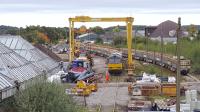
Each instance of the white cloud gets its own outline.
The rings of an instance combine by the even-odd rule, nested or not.
[[[68,26],[68,18],[71,17],[83,15],[94,17],[122,17],[131,16],[135,18],[134,24],[141,25],[156,25],[166,20],[171,20],[176,22],[178,17],[182,17],[182,24],[200,24],[199,17],[200,19],[200,10],[199,6],[200,2],[197,0],[181,0],[183,1],[177,0],[178,1],[170,0],[120,0],[118,1],[114,0],[104,1],[84,0],[85,1],[79,0],[62,0],[58,1],[54,0],[29,0],[28,2],[25,0],[4,0],[0,2],[0,25],[22,26],[31,25],[52,26],[61,27]],[[84,24],[88,26],[94,26],[99,25],[105,27],[112,25],[126,25],[123,23],[77,23],[76,26],[78,27]]]
[[[175,22],[176,22],[178,17],[181,17],[182,19],[182,24],[200,24],[200,22],[198,18],[200,18],[200,15],[198,14],[189,14],[173,15],[153,14],[136,14],[130,13],[132,14],[124,13],[107,13],[99,12],[93,13],[90,12],[86,13],[17,13],[1,14],[0,20],[0,24],[3,25],[8,25],[21,27],[20,26],[26,27],[24,26],[29,25],[33,25],[50,26],[63,27],[68,26],[68,18],[70,17],[74,17],[80,15],[87,15],[93,17],[123,17],[130,16],[134,17],[134,24],[139,25],[157,25],[161,22],[165,21],[166,20],[171,20]],[[78,27],[82,25],[91,26],[95,26],[100,25],[98,26],[106,27],[112,25],[125,25],[125,23],[76,23],[75,26]]]

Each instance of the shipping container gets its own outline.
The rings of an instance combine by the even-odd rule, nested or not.
[[[162,95],[169,96],[176,96],[176,84],[174,83],[165,83],[167,84],[162,84]]]

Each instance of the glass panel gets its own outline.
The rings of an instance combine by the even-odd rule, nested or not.
[[[8,47],[9,47],[12,41],[12,39],[7,39],[6,44],[4,44]]]
[[[10,47],[11,49],[15,49],[15,47],[17,43],[18,39],[14,38],[13,39],[12,43]]]

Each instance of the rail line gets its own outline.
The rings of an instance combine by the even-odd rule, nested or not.
[[[137,60],[146,62],[161,66],[163,66],[163,68],[169,69],[171,71],[175,72],[177,68],[177,59],[171,55],[165,54],[163,56],[163,60],[161,60],[161,53],[155,52],[151,52],[149,51],[148,53],[144,51],[140,50],[137,50],[134,54],[134,48],[132,51],[133,58]],[[116,52],[122,52],[123,57],[127,58],[127,49],[125,48],[116,48],[108,46],[99,45],[91,44],[87,45],[81,44],[81,47],[86,50],[91,51],[104,57],[108,57],[111,53]],[[181,74],[185,75],[188,74],[191,67],[191,61],[187,59],[182,58],[181,61]]]

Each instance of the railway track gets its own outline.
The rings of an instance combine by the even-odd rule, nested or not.
[[[161,66],[163,66],[163,68],[169,69],[171,71],[176,72],[177,66],[177,59],[171,55],[165,54],[163,56],[163,60],[161,60],[161,53],[155,52],[151,52],[149,51],[148,53],[144,51],[140,50],[137,50],[135,54],[133,49],[132,52],[133,58],[137,60],[146,62],[154,64]],[[111,53],[116,52],[122,52],[124,58],[125,57],[126,59],[127,55],[127,49],[125,48],[116,48],[108,46],[98,45],[93,44],[89,45],[85,45],[83,44],[80,46],[84,49],[89,50],[87,51],[92,51],[104,57],[108,57]],[[181,74],[185,75],[190,72],[189,71],[191,67],[191,65],[190,60],[186,59],[185,60],[182,56],[181,63]]]
[[[200,82],[200,80],[194,76],[193,76],[190,74],[187,75],[195,81],[198,82]]]

